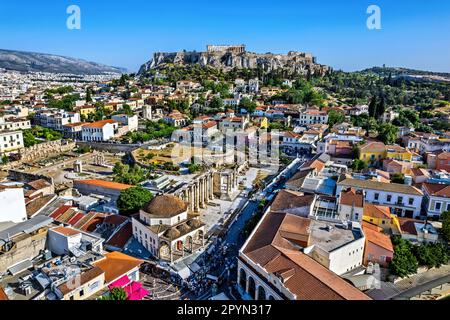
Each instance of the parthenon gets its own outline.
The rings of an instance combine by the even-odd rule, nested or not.
[[[246,46],[244,45],[207,45],[207,52],[211,52],[209,53],[216,52],[221,52],[238,53],[242,53],[246,52]]]

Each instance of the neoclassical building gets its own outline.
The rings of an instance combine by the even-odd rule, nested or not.
[[[198,216],[194,216],[188,213],[188,203],[173,195],[159,195],[153,199],[132,219],[133,235],[148,251],[161,260],[172,263],[196,252],[204,246],[204,241],[205,225],[199,220]]]

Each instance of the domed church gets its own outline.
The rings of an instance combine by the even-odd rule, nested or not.
[[[172,195],[159,195],[154,198],[141,209],[139,215],[132,218],[133,232],[134,237],[151,253],[156,257],[162,260],[172,263],[182,259],[196,252],[204,246],[204,231],[205,225],[199,220],[198,216],[188,214],[188,204],[177,197]]]

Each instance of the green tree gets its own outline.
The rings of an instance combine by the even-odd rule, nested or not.
[[[116,288],[111,289],[107,295],[102,297],[101,300],[110,301],[116,301],[127,300],[128,298],[128,296],[126,292],[123,288],[119,287],[114,287]]]
[[[9,162],[9,157],[7,155],[3,155],[1,159],[1,163],[4,164],[10,163]]]
[[[389,123],[385,123],[380,126],[378,131],[379,133],[378,139],[382,141],[382,142],[386,144],[390,144],[394,143],[397,139],[398,131],[398,127]]]
[[[209,105],[209,108],[214,110],[217,111],[223,111],[224,109],[224,105],[223,100],[219,97],[213,97]]]
[[[391,182],[397,184],[404,184],[405,179],[405,175],[401,173],[396,173],[394,174],[393,174],[391,178]]]
[[[147,179],[148,175],[148,171],[136,164],[132,166],[122,164],[122,163],[118,162],[113,169],[114,177],[114,181],[116,182],[133,185],[137,185]]]
[[[393,273],[401,277],[405,277],[409,275],[417,272],[418,262],[416,258],[412,252],[412,245],[410,242],[399,237],[393,237],[394,251],[394,256],[392,262],[391,260],[390,268]]]
[[[240,101],[240,107],[246,109],[248,113],[252,113],[256,110],[257,104],[253,101],[246,97]]]
[[[86,92],[86,101],[87,103],[92,102],[92,89],[91,87],[87,87]]]
[[[368,168],[368,164],[364,161],[359,159],[355,159],[352,164],[352,169],[355,171],[361,171]]]
[[[431,268],[435,267],[438,268],[444,264],[447,264],[449,259],[447,247],[440,243],[426,243],[428,244],[417,245],[413,247],[413,252],[418,261],[419,265],[424,266]]]
[[[448,241],[450,241],[450,211],[446,211],[441,215],[442,223],[442,227],[441,232],[444,238]]]
[[[331,129],[335,124],[336,124],[344,122],[345,118],[345,116],[343,113],[336,110],[331,110],[328,114],[328,124]]]
[[[129,188],[122,191],[121,192],[117,201],[117,206],[119,209],[121,215],[129,216],[139,211],[144,205],[150,201],[153,197],[152,193],[148,190],[140,186]]]

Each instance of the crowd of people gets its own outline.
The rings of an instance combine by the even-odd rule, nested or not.
[[[228,281],[229,273],[234,267],[233,259],[227,257],[228,251],[228,246],[219,239],[216,239],[215,243],[211,244],[211,248],[204,253],[197,263],[200,268],[182,283],[182,287],[187,290],[189,290],[197,299],[210,293],[213,294],[217,291],[218,287],[222,285],[224,281]]]

